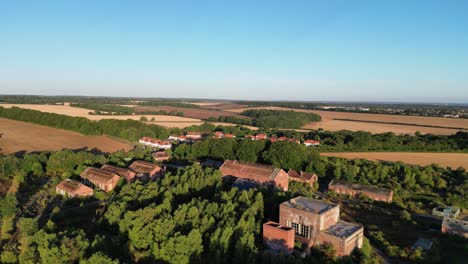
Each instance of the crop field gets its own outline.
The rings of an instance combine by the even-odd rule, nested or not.
[[[0,106],[7,108],[16,107],[35,110],[40,111],[66,115],[71,116],[80,117],[84,117],[92,120],[111,119],[128,120],[126,119],[140,120],[140,118],[144,116],[149,120],[154,119],[151,123],[167,127],[185,127],[190,126],[194,124],[201,124],[202,122],[200,119],[183,117],[166,115],[91,115],[88,113],[93,111],[92,110],[81,108],[76,107],[72,107],[68,105],[46,105],[24,104],[0,104]]]
[[[236,116],[242,118],[247,118],[249,117],[242,116],[232,112],[215,110],[196,108],[172,107],[174,106],[139,106],[135,108],[135,112],[154,112],[161,111],[172,112],[170,111],[182,112],[184,113],[184,117],[202,119],[206,119],[210,117],[229,116]]]
[[[358,131],[367,131],[373,133],[377,133],[392,132],[396,134],[413,134],[418,131],[424,134],[428,133],[437,134],[453,134],[462,129],[468,132],[468,119],[443,118],[437,117],[406,116],[396,115],[372,114],[358,113],[323,111],[294,109],[279,107],[259,107],[255,108],[246,108],[229,110],[229,112],[239,113],[248,109],[291,110],[301,112],[312,112],[321,115],[323,121],[310,123],[304,126],[305,129],[315,129],[322,128],[331,131],[347,130]]]
[[[248,106],[246,105],[239,104],[233,103],[222,103],[218,104],[214,104],[201,106],[202,108],[216,110],[225,110],[238,109],[245,108]]]
[[[429,153],[407,152],[337,152],[335,153],[320,153],[320,155],[325,156],[329,156],[345,158],[352,159],[364,159],[376,161],[382,161],[395,162],[399,161],[410,164],[415,165],[424,165],[437,164],[442,167],[450,167],[454,169],[461,167],[468,169],[468,153]]]
[[[131,144],[124,141],[115,139],[105,136],[86,136],[76,132],[59,129],[28,123],[7,119],[0,118],[0,134],[2,134],[0,141],[0,153],[7,154],[21,152],[48,151],[55,151],[65,149],[87,149],[89,150],[96,149],[102,152],[112,152],[123,149],[128,150],[132,148]]]

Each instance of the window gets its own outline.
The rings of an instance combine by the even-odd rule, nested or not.
[[[310,227],[305,225],[302,225],[294,222],[290,222],[288,223],[290,227],[294,228],[295,232],[295,234],[306,238],[310,238]]]

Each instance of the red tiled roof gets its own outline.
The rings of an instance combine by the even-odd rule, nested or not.
[[[138,173],[150,173],[154,171],[156,169],[160,168],[159,166],[150,162],[138,160],[136,161],[134,161],[129,167],[129,168]]]
[[[121,177],[116,174],[115,173],[100,169],[92,167],[89,167],[79,175],[81,177],[90,181],[94,183],[98,183],[105,184],[110,181],[111,181],[116,177]]]
[[[220,170],[224,176],[234,176],[240,178],[254,179],[256,180],[265,181],[274,180],[275,176],[282,170],[271,166],[260,164],[255,164],[247,163],[231,160],[226,160],[222,166],[221,165]]]

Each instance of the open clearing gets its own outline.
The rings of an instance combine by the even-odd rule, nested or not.
[[[413,134],[418,131],[422,133],[443,134],[447,135],[456,133],[460,129],[453,129],[449,127],[463,128],[468,132],[468,119],[461,119],[432,117],[410,116],[358,113],[323,111],[295,109],[280,107],[256,107],[254,108],[248,108],[228,110],[230,112],[240,113],[245,110],[252,109],[291,110],[301,112],[310,112],[318,114],[322,117],[322,121],[307,124],[304,128],[309,129],[315,129],[322,128],[331,131],[347,130],[358,131],[367,131],[373,133],[377,133],[392,132],[396,134]],[[366,123],[366,121],[373,122],[384,122],[401,123],[399,124]],[[439,126],[439,127],[423,127],[414,125]],[[335,120],[338,119],[351,119],[357,121],[343,120]],[[440,127],[445,127],[447,128],[438,128]]]
[[[468,153],[431,153],[409,152],[337,152],[335,153],[320,153],[320,155],[325,156],[329,156],[345,158],[352,159],[364,159],[376,161],[384,161],[395,162],[399,161],[410,164],[417,165],[424,165],[437,164],[442,167],[450,167],[454,169],[461,167],[468,169]]]
[[[96,149],[102,152],[113,152],[119,150],[129,150],[133,147],[130,143],[105,136],[86,136],[76,132],[54,128],[28,123],[12,120],[0,118],[0,134],[3,134],[0,140],[0,148],[2,153],[7,154],[20,152],[49,151],[55,151],[65,149],[87,149],[89,150]]]
[[[81,108],[76,107],[72,107],[68,105],[46,105],[24,104],[0,104],[0,106],[7,108],[13,107],[17,107],[21,108],[53,113],[71,116],[80,117],[84,117],[91,120],[112,119],[126,120],[128,119],[139,120],[143,116],[150,120],[154,118],[155,120],[150,123],[168,127],[178,127],[182,126],[186,127],[197,123],[201,124],[202,122],[200,119],[165,115],[88,115],[92,110]]]

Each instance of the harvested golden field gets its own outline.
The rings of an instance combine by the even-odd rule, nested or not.
[[[461,167],[468,169],[468,153],[431,153],[409,152],[338,152],[336,153],[322,153],[319,155],[325,156],[329,156],[345,158],[352,159],[364,159],[376,161],[384,161],[395,162],[399,161],[410,164],[417,165],[424,165],[437,164],[442,167],[450,167],[454,169]]]
[[[245,108],[248,106],[246,105],[239,104],[233,103],[220,103],[222,104],[217,104],[201,106],[202,108],[216,110],[225,110],[238,109]]]
[[[231,112],[225,111],[214,110],[199,108],[187,108],[183,107],[163,106],[140,106],[135,108],[135,112],[151,112],[164,111],[169,112],[174,111],[183,113],[185,117],[201,119],[208,119],[209,117],[230,116],[236,116],[242,118],[250,118],[248,117],[239,115]]]
[[[322,128],[331,131],[347,130],[358,131],[367,131],[373,133],[377,133],[392,132],[396,134],[413,134],[418,131],[422,133],[443,134],[453,134],[460,130],[452,128],[462,128],[468,131],[468,119],[462,119],[431,117],[408,116],[358,113],[323,111],[295,109],[280,107],[257,107],[255,108],[248,108],[229,110],[229,112],[239,113],[245,110],[252,109],[288,110],[303,112],[310,112],[318,114],[322,117],[322,121],[310,123],[303,127],[306,129],[315,129]],[[370,122],[380,122],[399,123],[397,124],[369,123]],[[437,127],[423,127],[424,125],[429,126],[439,126]],[[347,120],[336,120],[338,119],[349,119]]]
[[[127,151],[132,148],[131,144],[122,140],[115,139],[105,136],[86,136],[76,132],[27,123],[8,119],[0,118],[0,134],[2,134],[0,141],[0,148],[2,153],[7,154],[21,152],[48,151],[55,151],[65,149],[87,149],[89,150],[96,149],[103,152],[112,152],[123,149]]]
[[[202,107],[207,106],[218,105],[224,103],[222,102],[185,102],[187,103],[195,105]]]
[[[180,127],[180,123],[186,122],[188,127],[194,123],[202,123],[200,119],[181,117],[177,116],[161,115],[91,115],[88,113],[93,111],[92,110],[81,108],[76,107],[72,107],[68,105],[46,105],[24,104],[0,104],[0,106],[7,108],[16,107],[35,110],[45,112],[55,113],[65,115],[79,117],[84,117],[92,120],[111,119],[128,120],[126,119],[140,120],[140,118],[144,116],[149,120],[154,119],[151,123],[167,127]]]

